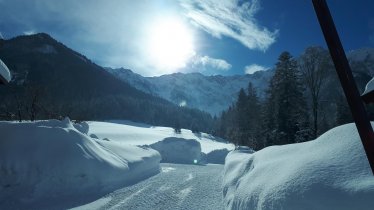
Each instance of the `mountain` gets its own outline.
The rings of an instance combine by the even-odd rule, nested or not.
[[[237,98],[237,94],[241,88],[247,89],[249,82],[251,82],[257,90],[260,96],[263,97],[269,81],[273,74],[273,70],[263,71],[257,72],[253,74],[247,75],[223,76],[219,75],[211,76],[205,76],[199,73],[177,73],[155,77],[144,77],[131,71],[131,70],[122,68],[116,69],[106,68],[107,71],[138,89],[151,94],[159,96],[181,106],[185,106],[199,109],[207,112],[213,115],[219,115],[222,111],[227,109]]]
[[[91,120],[124,119],[148,123],[156,125],[174,126],[199,129],[212,126],[212,120],[209,114],[196,110],[179,107],[164,99],[145,93],[118,79],[82,55],[72,50],[55,40],[47,34],[42,33],[29,36],[21,36],[6,40],[0,40],[0,57],[9,68],[12,75],[11,85],[0,87],[0,94],[3,102],[0,106],[0,119],[12,120],[17,119],[33,119],[54,118],[62,116],[67,116],[79,120]]]
[[[147,93],[161,97],[178,105],[196,108],[207,112],[213,115],[219,115],[222,111],[227,109],[237,98],[240,88],[247,88],[249,81],[253,84],[261,98],[264,98],[267,87],[270,80],[274,73],[273,70],[255,72],[254,74],[245,75],[225,76],[218,75],[214,76],[205,76],[199,73],[177,73],[159,76],[160,77],[145,77],[133,72],[129,69],[119,68],[120,69],[104,68],[109,72],[118,78],[128,83],[134,87]],[[359,90],[362,92],[367,81],[374,76],[374,48],[361,48],[347,53]],[[337,79],[335,70],[331,68],[330,82],[326,85],[331,87],[330,91],[326,95],[336,94],[336,91],[340,92],[340,85]]]

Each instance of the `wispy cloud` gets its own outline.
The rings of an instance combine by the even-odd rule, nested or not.
[[[269,68],[256,64],[253,64],[245,66],[244,70],[245,74],[252,74],[258,71],[263,71],[268,69]]]
[[[203,0],[205,1],[197,0],[179,0],[180,4],[185,10],[185,15],[195,24],[213,36],[219,38],[226,36],[235,39],[240,42],[249,49],[257,49],[265,51],[276,41],[278,30],[271,31],[264,27],[259,25],[254,16],[260,8],[258,0],[250,0],[246,2],[238,0]]]
[[[0,39],[4,39],[4,37],[2,33],[0,31]]]
[[[231,69],[232,65],[225,60],[222,59],[212,58],[208,56],[194,56],[196,57],[192,59],[192,64],[195,65],[201,65],[204,67],[208,67],[213,68],[217,70],[226,70],[224,71]]]

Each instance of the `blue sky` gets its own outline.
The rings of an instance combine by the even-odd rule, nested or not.
[[[6,39],[19,35],[45,32],[102,66],[129,68],[136,72],[146,76],[151,76],[177,72],[190,72],[197,71],[207,75],[216,74],[228,75],[242,74],[273,67],[279,54],[286,50],[295,56],[299,55],[306,47],[315,45],[326,46],[310,0],[252,0],[248,1],[238,0],[151,0],[105,0],[64,0],[0,0],[0,35]],[[328,3],[346,51],[367,47],[374,47],[374,0],[343,1],[339,0],[329,0]]]

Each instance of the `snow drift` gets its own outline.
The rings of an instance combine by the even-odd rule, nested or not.
[[[0,85],[2,81],[3,83],[4,81],[1,80],[5,80],[5,82],[9,82],[10,82],[11,78],[11,76],[10,72],[8,68],[3,62],[0,58]]]
[[[229,150],[225,149],[218,149],[220,150],[216,150],[209,152],[211,153],[206,154],[206,162],[208,163],[219,164],[223,164],[225,163],[225,159],[227,155],[229,152]]]
[[[289,210],[310,209],[341,209],[353,209],[368,210],[374,207],[374,179],[354,124],[349,124],[332,129],[313,141],[290,145],[269,147],[252,154],[241,150],[231,151],[226,158],[224,173],[223,193],[226,209],[285,209]]]
[[[200,161],[201,151],[201,147],[199,142],[193,139],[186,139],[180,138],[170,137],[156,143],[150,145],[150,147],[156,150],[161,154],[162,160],[161,162],[174,163],[195,164]]]
[[[159,162],[161,158],[157,151],[150,149],[143,149],[136,146],[126,145],[119,145],[113,142],[93,139],[75,128],[68,118],[63,121],[52,120],[46,121],[17,123],[13,122],[0,122],[0,132],[3,136],[0,140],[0,185],[1,189],[0,198],[0,206],[10,202],[31,203],[42,198],[60,198],[64,196],[74,197],[74,195],[96,193],[105,193],[116,188],[144,179],[159,172],[160,168]],[[83,124],[77,127],[82,131],[87,130],[87,126]]]

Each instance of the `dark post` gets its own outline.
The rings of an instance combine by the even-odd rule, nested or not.
[[[339,37],[334,23],[327,4],[325,0],[312,0],[316,14],[318,19],[327,44],[343,89],[359,134],[371,168],[374,176],[374,133],[362,101],[361,99],[355,82],[347,59]]]

